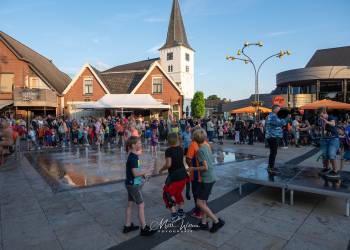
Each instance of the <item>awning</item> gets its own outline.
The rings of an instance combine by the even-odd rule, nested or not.
[[[122,109],[120,108],[127,109],[162,109],[162,110],[166,109],[170,109],[170,105],[165,105],[158,101],[154,99],[151,95],[147,94],[107,94],[96,102],[92,102],[81,104],[76,104],[75,107],[77,109]]]
[[[325,100],[316,101],[312,103],[310,103],[300,107],[300,109],[311,110],[313,110],[323,108],[331,109],[346,110],[350,110],[350,104],[346,103],[339,102],[323,99]]]
[[[238,109],[233,110],[230,112],[236,114],[245,113],[255,113],[257,109],[258,108],[251,106],[247,106],[249,107],[246,107]],[[263,107],[259,107],[259,111],[263,113],[267,113],[271,112],[271,109]]]
[[[7,106],[14,104],[13,103],[13,101],[11,100],[0,100],[0,110],[6,107]]]

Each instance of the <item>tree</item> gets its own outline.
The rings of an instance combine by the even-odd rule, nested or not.
[[[205,102],[204,93],[200,91],[199,91],[195,93],[191,103],[191,108],[192,116],[195,118],[203,118],[205,114]]]
[[[209,96],[208,96],[207,100],[221,100],[219,99],[221,98],[216,95],[211,95]]]

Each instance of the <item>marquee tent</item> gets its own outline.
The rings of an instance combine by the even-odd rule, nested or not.
[[[107,94],[96,102],[92,102],[80,104],[78,104],[74,107],[77,109],[151,109],[166,110],[170,109],[170,105],[165,105],[158,101],[148,94]]]

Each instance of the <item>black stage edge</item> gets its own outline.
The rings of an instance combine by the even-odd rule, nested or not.
[[[133,249],[146,250],[151,249],[175,236],[178,233],[156,233],[154,236],[148,237],[137,236],[121,243],[120,244],[110,248],[107,250],[128,250]],[[248,195],[252,193],[260,187],[254,184],[248,183],[244,185],[242,196],[238,195],[237,188],[225,194],[220,197],[209,202],[209,206],[215,214],[226,208],[232,205]],[[197,224],[199,220],[190,217],[190,212],[188,212],[184,224],[188,222],[192,224]]]
[[[315,148],[302,155],[290,160],[291,161],[289,161],[284,164],[289,165],[297,165],[299,164],[308,158],[309,158],[319,152],[319,148],[315,147]]]

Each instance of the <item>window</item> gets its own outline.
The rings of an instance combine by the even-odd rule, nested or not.
[[[189,53],[186,53],[185,55],[186,61],[190,61],[190,57]]]
[[[7,93],[11,93],[12,91],[14,78],[14,74],[12,73],[1,73],[0,76],[0,92]]]
[[[157,94],[159,94],[163,92],[162,85],[162,78],[156,77],[158,78],[153,78],[152,87],[152,93]]]
[[[84,87],[83,92],[84,90],[84,95],[92,95],[93,93],[93,78],[91,77],[86,77],[88,78],[84,78]]]
[[[168,72],[173,72],[173,65],[169,65],[168,68]]]
[[[177,104],[176,104],[172,106],[172,109],[173,117],[176,117],[178,120],[180,117],[180,106]]]
[[[43,89],[47,89],[48,88],[44,82],[38,77],[34,76],[30,76],[32,77],[29,77],[29,88]]]
[[[189,66],[186,66],[186,72],[189,72],[190,70]]]
[[[167,53],[167,59],[168,61],[173,60],[173,52],[169,52],[171,53]]]

